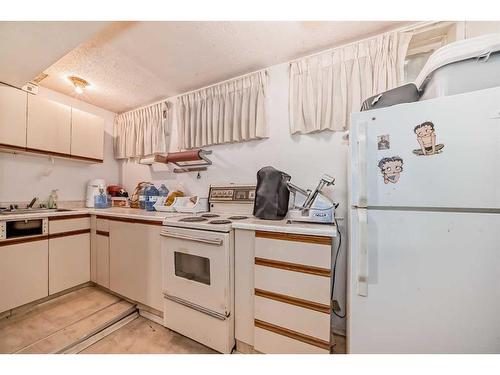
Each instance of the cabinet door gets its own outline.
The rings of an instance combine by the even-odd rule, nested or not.
[[[126,297],[161,311],[162,307],[161,274],[161,261],[160,238],[161,225],[129,223],[110,221],[109,225],[110,237],[110,289]]]
[[[0,144],[22,147],[26,147],[26,117],[27,93],[23,91],[3,85],[0,85]]]
[[[71,131],[71,155],[90,158],[94,159],[103,160],[104,138],[104,120],[100,117],[90,113],[73,108],[72,110]]]
[[[49,241],[49,294],[53,294],[80,284],[90,281],[90,233],[74,235],[52,238]]]
[[[71,111],[71,107],[42,97],[30,95],[28,99],[27,141],[27,147],[34,149],[54,152],[66,154],[70,155]]]
[[[36,300],[48,296],[48,240],[41,240],[4,246],[0,246],[0,312],[8,310]]]
[[[96,237],[96,283],[109,289],[110,286],[109,269],[109,237],[105,235],[97,234]]]

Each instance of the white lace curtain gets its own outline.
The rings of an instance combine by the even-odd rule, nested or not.
[[[116,116],[114,123],[114,153],[116,159],[134,158],[138,158],[158,153],[164,153],[168,152],[169,144],[169,133],[168,129],[170,120],[170,113],[167,102],[163,102],[154,105],[124,113]]]
[[[291,63],[290,74],[289,108],[290,116],[290,130],[292,134],[299,133],[308,133],[326,130],[339,131],[349,129],[351,113],[360,110],[362,102],[369,97],[395,87],[402,83],[404,72],[404,62],[406,53],[411,37],[411,33],[402,33],[394,32],[381,35],[368,40],[336,49]]]
[[[267,79],[265,70],[244,77],[196,91],[179,97],[177,103],[178,113],[177,120],[179,132],[179,140],[182,148],[187,149],[219,144],[245,141],[267,137],[266,108],[265,98],[266,94]]]

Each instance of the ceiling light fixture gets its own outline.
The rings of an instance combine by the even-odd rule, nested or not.
[[[68,79],[73,83],[75,91],[78,94],[82,94],[86,88],[87,87],[89,86],[89,83],[85,80],[79,77],[73,76],[68,77]]]

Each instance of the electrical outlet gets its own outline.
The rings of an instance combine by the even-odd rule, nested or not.
[[[333,300],[332,303],[332,307],[333,311],[337,312],[341,311],[341,309],[338,301],[337,300]]]

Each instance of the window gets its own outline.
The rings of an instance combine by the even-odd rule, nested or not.
[[[443,46],[457,40],[457,27],[455,22],[438,22],[413,30],[414,33],[409,45],[404,65],[404,82],[407,83],[413,82],[417,77],[432,53]]]

